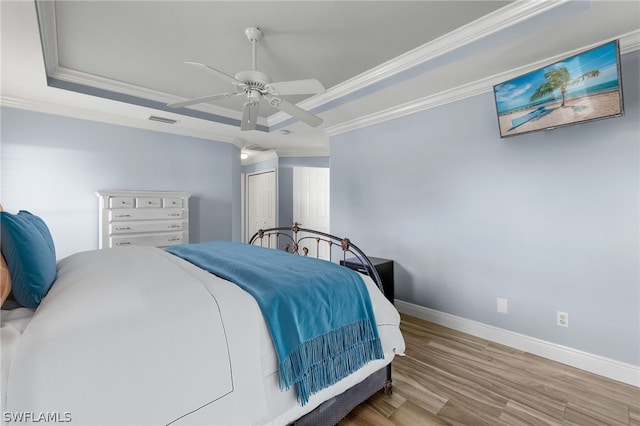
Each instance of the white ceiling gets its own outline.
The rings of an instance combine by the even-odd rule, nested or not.
[[[491,86],[518,74],[605,41],[621,37],[622,52],[638,49],[640,42],[640,1],[194,1],[38,1],[0,1],[2,17],[2,104],[12,106],[234,143],[240,147],[254,144],[277,149],[280,155],[327,155],[330,135],[490,90]],[[239,132],[240,102],[195,105],[189,108],[193,113],[185,116],[165,107],[166,103],[229,91],[229,83],[186,65],[184,61],[202,62],[231,75],[251,68],[251,46],[243,31],[248,26],[258,26],[265,34],[258,47],[257,68],[278,81],[318,78],[328,91],[311,97],[293,96],[286,98],[325,119],[319,128],[311,128],[270,107],[261,106],[260,124],[270,131]],[[149,114],[179,120],[173,125],[148,121]],[[282,136],[282,128],[292,132]]]

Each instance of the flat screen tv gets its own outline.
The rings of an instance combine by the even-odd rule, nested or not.
[[[594,120],[620,116],[624,114],[620,60],[619,42],[615,40],[499,84],[493,88],[497,111],[500,135],[502,138],[534,131],[545,130]]]

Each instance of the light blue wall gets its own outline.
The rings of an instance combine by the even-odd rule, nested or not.
[[[331,233],[348,236],[371,256],[395,259],[396,297],[401,300],[631,364],[640,365],[640,287],[639,242],[640,167],[639,52],[622,56],[626,116],[500,140],[494,103],[491,92],[331,138]],[[569,312],[570,325],[567,329],[556,325],[557,310]],[[496,298],[508,298],[508,315],[496,313]]]
[[[98,200],[94,193],[101,189],[122,189],[184,191],[193,193],[190,205],[190,237],[192,242],[220,239],[240,239],[240,167],[239,149],[231,144],[27,111],[10,108],[1,108],[1,167],[0,198],[7,211],[26,209],[44,218],[51,230],[59,258],[78,251],[98,248]]]

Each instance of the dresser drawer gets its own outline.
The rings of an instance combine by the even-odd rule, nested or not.
[[[115,222],[109,224],[109,234],[124,234],[148,232],[157,232],[182,231],[185,227],[183,221],[138,221],[140,222],[132,221],[128,222]]]
[[[142,208],[138,209],[121,209],[109,211],[109,222],[123,221],[171,219],[184,219],[185,217],[183,209],[177,208],[165,208],[149,209]]]
[[[131,245],[148,246],[165,247],[185,242],[185,238],[184,233],[180,232],[176,233],[151,234],[141,235],[132,235],[114,236],[110,237],[110,247],[118,247]]]
[[[136,203],[135,207],[138,208],[161,208],[162,206],[162,200],[161,198],[149,197],[137,197],[136,199]]]
[[[110,197],[109,200],[109,207],[112,208],[134,208],[135,206],[135,198],[133,197]]]
[[[163,198],[162,201],[162,206],[165,208],[182,208],[183,206],[183,200],[180,198]]]

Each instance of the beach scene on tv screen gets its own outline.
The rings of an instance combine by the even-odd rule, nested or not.
[[[499,121],[500,133],[503,137],[526,132],[545,129],[607,117],[621,115],[623,110],[620,85],[617,41],[606,44],[495,86],[494,91]]]

